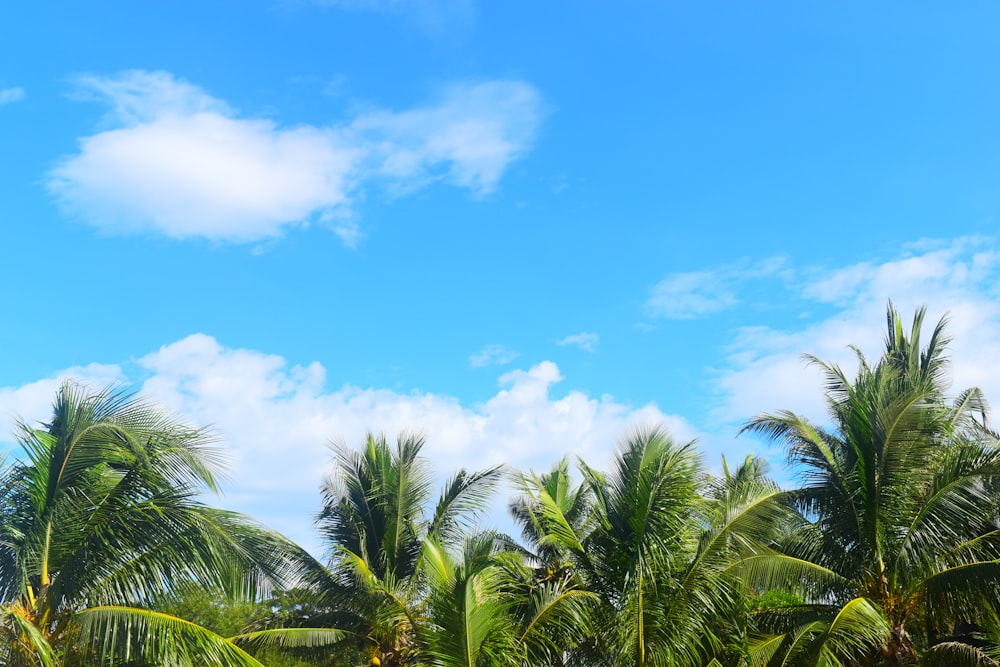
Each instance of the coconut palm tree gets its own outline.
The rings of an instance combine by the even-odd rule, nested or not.
[[[210,508],[198,500],[203,491],[216,490],[220,456],[208,431],[192,428],[128,391],[110,388],[94,392],[68,381],[59,388],[50,421],[37,427],[21,421],[16,430],[22,454],[3,467],[0,478],[0,663],[7,665],[161,664],[260,665],[236,645],[193,623],[148,609],[149,602],[183,584],[193,582],[237,596],[252,597],[266,586],[291,574],[288,555],[296,550],[282,538],[235,513]]]
[[[976,617],[984,606],[995,606],[1000,578],[1000,533],[992,523],[1000,509],[1000,452],[994,435],[985,428],[986,405],[978,389],[965,390],[952,402],[945,395],[948,378],[945,320],[937,322],[925,347],[920,347],[924,310],[917,310],[908,334],[890,302],[884,355],[872,365],[857,349],[858,373],[852,381],[838,366],[810,357],[825,373],[829,426],[819,425],[788,411],[762,415],[750,421],[743,429],[782,443],[803,484],[791,497],[800,512],[797,525],[767,553],[747,559],[744,570],[757,587],[794,587],[808,604],[792,606],[773,618],[786,629],[779,657],[788,664],[857,664],[863,661],[893,665],[915,664],[920,650],[932,644],[954,622]]]
[[[499,466],[472,473],[460,469],[446,484],[431,512],[432,476],[426,461],[420,454],[425,440],[420,436],[403,433],[392,448],[384,436],[368,435],[360,451],[341,446],[336,450],[335,469],[323,488],[324,505],[317,522],[320,533],[331,547],[329,568],[313,568],[312,579],[317,590],[324,594],[332,612],[332,626],[369,644],[373,658],[386,667],[413,663],[425,646],[422,637],[427,590],[422,557],[426,542],[460,545],[501,477]]]
[[[706,475],[691,443],[677,444],[660,428],[633,431],[622,442],[611,472],[601,473],[580,462],[584,485],[574,490],[568,483],[563,464],[546,476],[527,476],[523,497],[514,504],[515,514],[533,546],[545,575],[569,588],[587,590],[599,599],[590,612],[593,631],[587,640],[572,646],[567,664],[700,666],[708,663],[724,646],[715,628],[734,608],[741,591],[739,580],[729,574],[731,566],[747,555],[758,552],[787,513],[780,489],[765,477],[740,470],[719,482]]]

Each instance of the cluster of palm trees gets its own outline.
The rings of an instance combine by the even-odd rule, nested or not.
[[[208,432],[191,428],[129,393],[63,385],[48,424],[17,426],[22,453],[3,467],[0,492],[0,665],[22,666],[262,665],[285,650],[310,664],[451,667],[617,665],[680,667],[903,665],[1000,665],[1000,442],[988,425],[985,401],[975,388],[948,398],[947,342],[942,320],[922,346],[923,310],[907,330],[890,303],[885,352],[872,363],[858,352],[858,372],[850,379],[838,366],[812,359],[825,373],[828,420],[819,425],[789,411],[760,415],[742,429],[783,445],[799,485],[784,489],[768,477],[765,462],[753,457],[712,476],[691,443],[677,443],[659,427],[637,429],[624,437],[608,471],[560,460],[549,472],[516,474],[518,494],[508,509],[521,534],[515,537],[478,528],[496,489],[510,472],[496,468],[455,474],[436,495],[420,437],[403,433],[393,444],[371,435],[359,449],[339,448],[316,525],[331,551],[325,564],[244,516],[211,508],[200,499],[215,487],[219,459]],[[160,601],[194,586],[231,599],[253,599],[292,587],[309,598],[309,614],[271,614],[231,638],[164,611]]]

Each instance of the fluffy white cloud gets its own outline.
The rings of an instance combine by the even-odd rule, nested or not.
[[[504,365],[509,363],[518,357],[520,353],[505,346],[498,344],[485,345],[483,349],[469,357],[469,363],[472,368],[479,368],[494,365]]]
[[[143,379],[142,392],[199,424],[213,424],[231,450],[232,464],[224,505],[250,513],[318,552],[311,519],[319,508],[319,486],[330,465],[329,442],[359,443],[369,429],[393,437],[402,430],[422,431],[427,437],[426,452],[443,478],[461,466],[475,468],[500,463],[523,468],[546,469],[563,455],[579,455],[596,465],[606,465],[617,439],[631,426],[661,421],[681,440],[694,438],[694,429],[679,417],[664,414],[654,405],[635,407],[617,402],[610,396],[592,397],[575,390],[554,397],[552,387],[564,380],[555,364],[547,361],[501,375],[497,392],[483,403],[468,406],[451,396],[418,392],[406,393],[348,385],[332,390],[325,387],[325,369],[318,363],[293,367],[280,356],[249,350],[226,348],[209,336],[198,334],[165,346],[138,360],[130,375]],[[59,377],[13,389],[0,390],[0,407],[34,418],[45,417]],[[88,366],[59,374],[81,377],[96,387],[123,374],[117,366]]]
[[[0,89],[0,106],[20,101],[24,99],[26,95],[25,89],[22,87],[12,87],[10,88]]]
[[[867,262],[826,271],[812,269],[813,280],[804,280],[800,296],[808,301],[835,307],[823,319],[807,318],[802,326],[786,329],[758,326],[738,330],[728,351],[727,366],[716,380],[722,398],[716,416],[725,422],[741,421],[766,410],[791,409],[818,420],[825,419],[821,369],[809,366],[802,356],[804,352],[840,364],[850,375],[856,368],[854,353],[847,346],[856,344],[870,359],[879,356],[884,335],[886,302],[892,300],[908,324],[917,307],[927,305],[926,331],[948,313],[952,346],[954,391],[978,385],[1000,402],[1000,306],[997,301],[1000,276],[1000,259],[994,239],[965,238],[945,243],[924,242],[905,248],[900,256],[879,262]]]
[[[342,123],[321,127],[306,125],[283,127],[269,119],[242,117],[224,102],[166,72],[129,71],[115,77],[86,76],[78,80],[79,94],[109,104],[108,129],[80,140],[78,154],[64,158],[48,175],[48,187],[66,211],[110,233],[153,232],[176,238],[198,237],[236,242],[254,241],[281,235],[288,227],[315,222],[333,227],[348,245],[358,242],[359,228],[350,208],[353,196],[365,185],[380,184],[394,193],[405,193],[439,180],[472,190],[477,196],[494,190],[508,164],[529,150],[543,114],[537,90],[522,81],[503,80],[451,86],[432,105],[404,111],[368,111]]]
[[[598,334],[586,332],[570,335],[556,342],[558,346],[574,346],[588,353],[596,353],[597,346],[599,342]]]

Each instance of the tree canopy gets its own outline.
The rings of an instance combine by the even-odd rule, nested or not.
[[[607,470],[562,458],[548,471],[458,470],[434,493],[436,479],[421,436],[403,432],[394,443],[370,433],[358,447],[339,446],[321,495],[316,527],[329,549],[323,562],[244,516],[205,505],[203,495],[217,489],[221,458],[210,432],[191,426],[125,390],[61,386],[48,422],[16,424],[20,454],[4,463],[0,477],[0,664],[16,666],[149,665],[323,666],[548,667],[633,665],[637,667],[831,667],[853,665],[1000,666],[1000,443],[989,425],[987,401],[975,387],[949,395],[946,320],[940,320],[924,338],[924,310],[918,310],[908,328],[890,303],[883,353],[872,361],[856,349],[857,372],[808,356],[824,375],[827,419],[817,422],[784,410],[755,416],[742,429],[779,445],[797,481],[783,489],[769,475],[767,461],[754,455],[713,475],[692,442],[678,442],[660,426],[640,426],[623,435]],[[518,538],[481,526],[487,509],[505,480],[517,489],[508,507]]]

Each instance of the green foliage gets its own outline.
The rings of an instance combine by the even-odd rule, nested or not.
[[[777,589],[770,589],[762,592],[749,598],[749,602],[748,607],[750,611],[775,610],[791,607],[801,606],[805,602],[802,596],[792,591]]]
[[[242,633],[256,621],[270,612],[270,608],[267,604],[253,600],[244,600],[227,598],[224,592],[200,587],[186,586],[157,600],[151,605],[152,609],[193,622],[223,637],[231,637]]]

